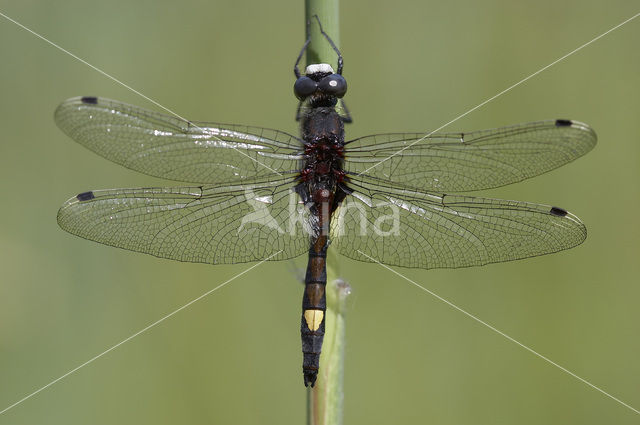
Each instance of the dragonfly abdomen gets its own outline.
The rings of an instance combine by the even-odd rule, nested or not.
[[[330,208],[334,195],[332,191],[326,188],[325,182],[320,182],[313,190],[310,197],[312,201],[310,211],[314,217],[315,228],[310,238],[310,244],[308,264],[305,279],[305,290],[302,303],[301,335],[302,341],[304,386],[314,386],[319,366],[319,360],[324,336],[325,322],[326,300],[325,290],[327,281],[326,268],[326,257],[328,245],[328,234],[331,215]]]
[[[314,386],[317,376],[322,345],[324,336],[325,324],[326,298],[325,290],[326,286],[326,242],[320,253],[312,246],[309,252],[309,258],[305,281],[305,290],[302,303],[301,333],[303,357],[303,370],[305,386]]]

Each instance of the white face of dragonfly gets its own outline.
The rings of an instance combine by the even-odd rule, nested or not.
[[[305,70],[305,74],[308,76],[317,73],[328,73],[333,75],[334,71],[330,64],[322,63],[318,64],[312,64],[307,66]]]

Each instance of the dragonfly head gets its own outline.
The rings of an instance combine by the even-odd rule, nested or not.
[[[302,101],[310,98],[311,103],[320,106],[326,102],[332,106],[336,103],[338,98],[342,98],[345,94],[347,89],[347,83],[343,76],[335,73],[331,65],[322,63],[323,64],[314,64],[307,66],[304,76],[300,76],[296,81],[294,85],[294,93],[298,99]]]

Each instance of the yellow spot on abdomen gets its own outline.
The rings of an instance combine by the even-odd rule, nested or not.
[[[314,310],[310,309],[304,311],[304,317],[308,328],[312,331],[317,331],[320,326],[323,320],[324,312],[320,310]]]

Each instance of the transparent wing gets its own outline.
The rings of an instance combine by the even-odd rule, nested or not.
[[[55,112],[55,120],[58,126],[74,140],[105,158],[131,169],[153,176],[191,183],[219,183],[237,181],[251,177],[290,173],[298,169],[301,144],[297,138],[279,131],[247,126],[190,122],[164,114],[150,111],[113,100],[91,97],[76,97],[63,102]]]
[[[443,195],[439,196],[421,191],[409,190],[390,185],[386,187],[371,184],[366,178],[349,185],[356,191],[347,197],[335,214],[332,223],[332,247],[345,256],[358,260],[371,262],[375,261],[396,266],[426,268],[453,268],[483,265],[489,263],[508,261],[556,252],[576,246],[586,238],[586,228],[577,217],[559,208],[523,202],[473,197]]]
[[[549,120],[469,133],[433,134],[425,138],[426,133],[383,134],[364,137],[348,142],[346,149],[346,170],[352,175],[360,174],[422,190],[440,192],[461,192],[493,188],[517,182],[549,171],[565,164],[585,154],[595,146],[597,137],[594,131],[587,125],[576,121],[562,120]]]
[[[67,201],[59,210],[58,223],[64,230],[84,238],[125,249],[181,261],[217,264],[228,264],[262,260],[276,254],[271,260],[281,260],[295,257],[308,251],[309,237],[306,225],[310,221],[306,211],[298,202],[298,196],[291,189],[290,181],[274,179],[235,186],[219,186],[101,190],[83,193]]]

